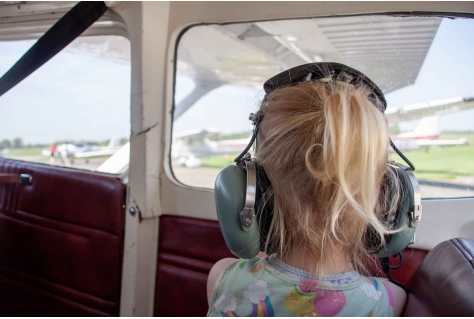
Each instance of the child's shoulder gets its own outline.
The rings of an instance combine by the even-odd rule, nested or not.
[[[405,289],[391,282],[387,278],[371,277],[366,277],[367,281],[372,285],[376,286],[379,285],[385,287],[388,297],[389,303],[393,308],[394,312],[393,316],[401,316],[405,306],[406,300],[407,295]]]
[[[246,259],[226,258],[219,261],[211,268],[208,278],[207,284],[207,288],[208,302],[211,301],[213,292],[215,287],[221,280],[223,276],[227,274],[227,275],[232,277],[232,279],[241,278],[242,273],[253,273],[257,272],[263,268],[262,261],[265,258],[262,256],[258,256],[251,259]]]
[[[212,302],[211,301],[214,288],[221,274],[226,267],[238,261],[239,261],[239,259],[233,258],[225,258],[221,260],[214,264],[209,273],[208,279],[207,282],[207,291],[208,303]]]
[[[394,306],[394,316],[401,316],[403,312],[405,306],[407,295],[405,290],[401,287],[393,283],[388,281],[386,286],[388,291],[389,288],[390,290],[392,295]]]

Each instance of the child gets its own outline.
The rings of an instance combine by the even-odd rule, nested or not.
[[[276,252],[268,256],[263,255],[249,260],[223,259],[215,264],[209,273],[208,286],[209,316],[400,316],[407,296],[403,289],[385,279],[361,276],[366,272],[362,261],[366,253],[366,234],[369,227],[384,244],[384,235],[395,231],[386,228],[379,219],[380,214],[393,212],[393,202],[382,196],[380,190],[387,167],[389,137],[387,123],[383,112],[386,106],[383,94],[366,76],[339,63],[305,65],[310,68],[325,68],[318,71],[328,75],[316,77],[310,72],[301,77],[306,67],[298,67],[284,72],[266,82],[265,89],[267,93],[260,109],[263,118],[258,130],[255,162],[264,169],[271,183],[274,205],[272,222],[266,244],[266,251]],[[354,79],[354,73],[360,74],[360,79]]]

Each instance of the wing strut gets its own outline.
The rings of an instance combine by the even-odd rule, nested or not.
[[[27,77],[62,50],[81,34],[104,14],[107,9],[107,7],[103,1],[95,2],[82,1],[77,4],[60,19],[14,64],[0,79],[0,96],[1,96]]]

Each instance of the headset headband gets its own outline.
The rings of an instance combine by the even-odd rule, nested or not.
[[[311,63],[298,66],[282,72],[274,76],[265,82],[263,86],[266,93],[264,99],[273,91],[284,87],[296,85],[300,83],[324,79],[335,80],[358,86],[363,86],[370,90],[370,92],[367,97],[374,105],[378,109],[383,113],[386,111],[387,103],[383,93],[377,85],[361,72],[343,64],[337,63],[329,63],[321,62],[319,63]],[[241,154],[233,160],[235,162],[240,162],[255,141],[258,131],[260,123],[265,115],[259,110],[257,113],[250,113],[250,119],[255,127],[250,142]],[[390,138],[390,144],[394,151],[405,161],[412,171],[415,171],[415,167],[395,145]]]
[[[298,84],[304,82],[319,80],[324,79],[335,80],[358,86],[363,86],[369,89],[370,91],[368,98],[381,112],[385,112],[387,105],[384,95],[378,86],[362,73],[348,66],[338,63],[310,63],[295,67],[277,74],[265,82],[263,86],[266,94],[265,99],[273,90]]]

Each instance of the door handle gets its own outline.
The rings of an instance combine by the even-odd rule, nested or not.
[[[0,184],[11,184],[28,185],[32,185],[33,181],[33,177],[29,174],[18,174],[10,173],[8,174],[0,173]]]

